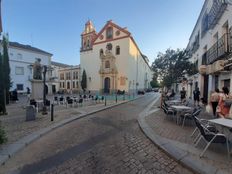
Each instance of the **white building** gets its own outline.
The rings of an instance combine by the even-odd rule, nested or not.
[[[210,95],[210,92],[216,88],[220,89],[224,86],[228,86],[231,92],[232,90],[232,80],[231,63],[232,59],[231,55],[232,49],[232,6],[227,0],[223,1],[219,0],[206,0],[203,6],[195,26],[190,37],[189,42],[187,48],[191,57],[191,61],[196,63],[199,69],[199,73],[189,78],[190,91],[189,95],[192,94],[192,90],[196,87],[200,87],[201,94],[205,101],[207,101]]]
[[[131,34],[126,28],[122,28],[111,21],[108,21],[102,29],[97,33],[91,21],[88,21],[85,25],[85,29],[81,36],[81,41],[80,60],[82,72],[85,70],[87,75],[87,90],[98,92],[113,93],[118,90],[129,92],[134,92],[138,90],[145,89],[150,87],[150,82],[152,79],[152,71],[148,63],[147,57],[142,54],[139,48],[133,38]]]
[[[70,67],[70,65],[65,64],[57,62],[51,61],[52,75],[51,74],[52,78],[52,90],[53,94],[59,91],[60,91],[60,81],[59,70]]]
[[[58,70],[59,76],[59,90],[62,91],[72,94],[72,93],[76,93],[80,91],[81,90],[80,83],[80,78],[81,80],[80,74],[81,76],[80,66],[78,65],[76,66],[70,66],[63,68],[62,68]]]
[[[33,77],[33,65],[37,59],[41,59],[41,66],[45,65],[48,67],[52,66],[51,65],[51,60],[52,54],[49,53],[34,47],[29,46],[31,45],[26,45],[20,44],[16,42],[9,42],[8,48],[9,60],[10,68],[11,72],[10,73],[12,84],[11,90],[17,89],[19,93],[26,93],[28,86],[31,90],[31,80]],[[52,93],[52,88],[50,80],[51,76],[51,71],[47,71],[47,80],[46,84],[48,88],[48,93]]]

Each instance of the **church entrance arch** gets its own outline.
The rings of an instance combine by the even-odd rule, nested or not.
[[[107,76],[104,80],[104,93],[110,93],[110,78],[108,77]]]

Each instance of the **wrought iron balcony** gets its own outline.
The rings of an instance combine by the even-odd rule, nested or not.
[[[207,64],[210,64],[216,61],[217,60],[221,59],[222,57],[228,54],[229,54],[231,46],[230,47],[231,42],[229,38],[229,34],[224,34],[212,47],[208,50],[206,55],[207,57]]]

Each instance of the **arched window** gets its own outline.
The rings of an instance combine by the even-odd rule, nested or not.
[[[112,39],[113,37],[113,28],[112,27],[108,27],[106,31],[106,38],[108,39]]]
[[[110,63],[111,62],[107,61],[105,63],[105,68],[110,68]]]
[[[103,55],[103,49],[100,49],[99,54],[100,56]]]
[[[116,55],[120,55],[120,46],[116,46]]]

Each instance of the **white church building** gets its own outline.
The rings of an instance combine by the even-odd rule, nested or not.
[[[150,87],[150,83],[153,74],[150,66],[149,65],[148,58],[144,55],[143,55],[131,34],[126,28],[122,28],[110,20],[105,25],[101,30],[97,33],[91,21],[88,21],[85,25],[85,29],[81,36],[80,62],[82,74],[85,69],[87,76],[87,90],[98,92],[109,93],[113,93],[119,90],[131,93],[146,89]]]

